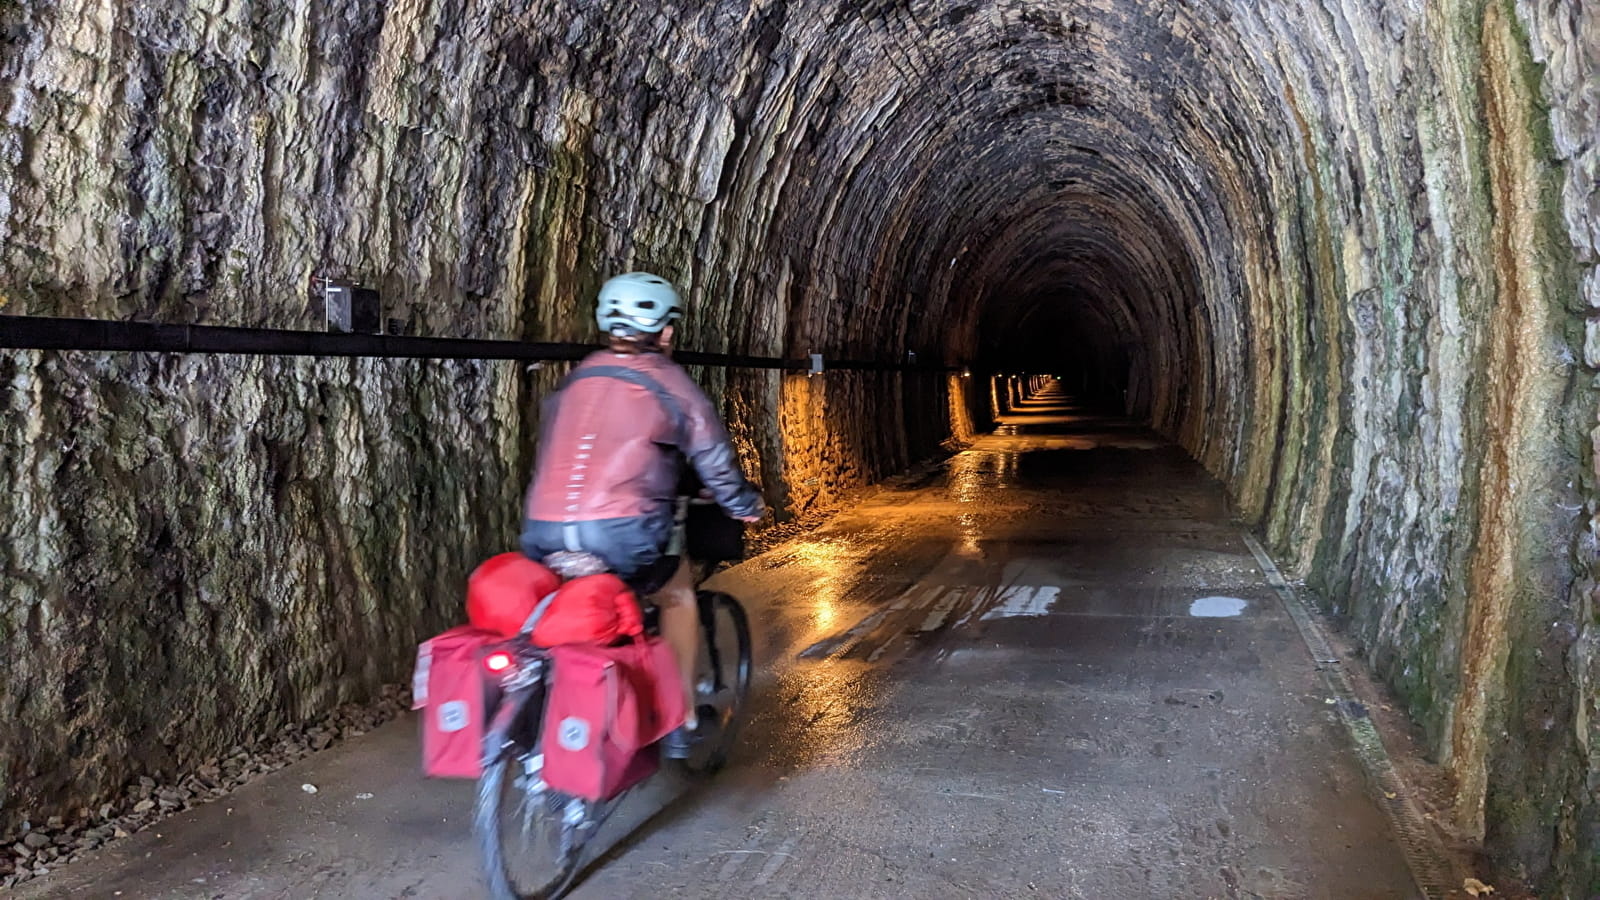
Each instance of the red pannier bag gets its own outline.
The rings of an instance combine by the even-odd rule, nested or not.
[[[466,603],[468,620],[473,626],[506,639],[516,636],[539,602],[562,584],[560,578],[546,567],[517,552],[509,552],[494,556],[480,565],[469,577]]]
[[[554,790],[593,801],[608,800],[656,772],[659,755],[653,745],[684,721],[687,710],[674,655],[666,641],[651,636],[613,647],[572,643],[550,649],[553,671],[542,730],[543,778]]]
[[[426,775],[433,777],[477,778],[481,772],[482,741],[486,728],[485,686],[480,667],[485,648],[502,640],[498,635],[469,625],[451,629],[419,645],[413,680],[413,709],[421,709],[423,768]]]
[[[552,602],[534,628],[531,637],[534,644],[541,647],[554,647],[571,644],[609,645],[621,638],[635,637],[643,633],[643,623],[640,608],[634,594],[620,578],[613,574],[597,574],[573,579],[557,588]]]

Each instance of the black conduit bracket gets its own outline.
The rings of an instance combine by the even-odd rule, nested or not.
[[[600,347],[591,344],[426,337],[176,324],[23,315],[0,315],[0,349],[76,351],[388,358],[553,361],[577,361]],[[806,371],[812,366],[810,360],[677,350],[672,357],[683,365]],[[959,367],[930,364],[829,360],[828,369],[953,372]]]

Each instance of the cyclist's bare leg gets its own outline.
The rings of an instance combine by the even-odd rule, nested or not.
[[[688,560],[684,557],[675,573],[663,587],[651,598],[659,608],[661,633],[671,647],[678,663],[685,691],[687,715],[685,724],[691,728],[695,726],[694,684],[699,638],[699,622],[695,588]]]

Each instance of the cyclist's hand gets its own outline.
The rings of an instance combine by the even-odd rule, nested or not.
[[[758,515],[741,516],[737,517],[739,521],[751,524],[759,522],[766,516],[764,512]]]

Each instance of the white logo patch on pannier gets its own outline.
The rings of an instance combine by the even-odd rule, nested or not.
[[[438,721],[439,731],[447,733],[456,732],[464,729],[468,726],[470,719],[470,713],[467,703],[463,701],[450,701],[440,705],[438,711]]]
[[[590,738],[590,725],[586,720],[575,717],[567,717],[560,722],[557,736],[558,742],[563,749],[574,752],[582,750],[588,746]]]

